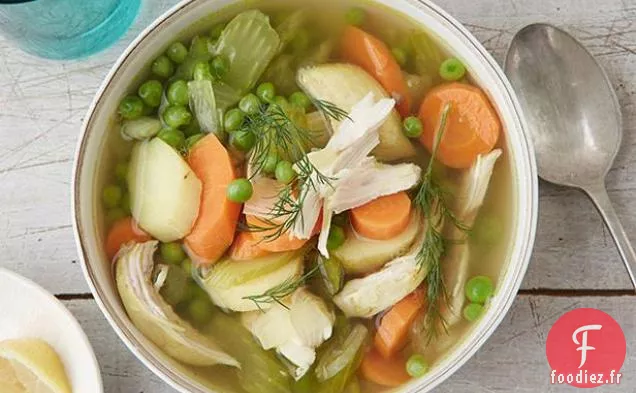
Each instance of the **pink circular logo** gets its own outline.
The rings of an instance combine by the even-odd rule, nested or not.
[[[567,384],[575,387],[590,388],[608,384],[620,384],[621,375],[620,370],[623,365],[626,355],[626,343],[624,333],[619,324],[608,314],[597,309],[589,308],[581,308],[569,312],[558,319],[548,334],[546,348],[547,359],[552,369],[550,379],[552,384]]]

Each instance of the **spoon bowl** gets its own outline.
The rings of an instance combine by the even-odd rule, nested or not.
[[[524,28],[514,37],[505,61],[505,70],[517,94],[524,111],[534,143],[538,167],[539,176],[548,182],[582,189],[591,197],[606,222],[615,241],[633,284],[636,289],[636,255],[607,194],[604,180],[620,148],[622,137],[622,116],[617,96],[605,71],[588,51],[574,38],[564,31],[548,24],[533,24]]]
[[[605,72],[588,51],[571,36],[560,29],[546,24],[535,24],[526,27],[517,34],[509,50],[505,65],[506,71],[517,91],[526,116],[535,145],[539,174],[543,179],[553,183],[582,188],[601,183],[611,167],[621,145],[622,135],[621,112],[615,92]]]

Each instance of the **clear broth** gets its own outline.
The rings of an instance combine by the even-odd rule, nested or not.
[[[226,17],[247,9],[257,8],[275,18],[303,7],[312,9],[313,23],[320,32],[327,32],[333,29],[332,21],[342,19],[345,11],[354,6],[366,8],[369,20],[364,27],[381,38],[390,45],[400,45],[401,37],[407,36],[412,30],[425,31],[423,27],[410,18],[386,7],[367,1],[341,0],[264,0],[245,2],[213,15],[206,16],[179,37],[184,42],[196,35],[207,31],[217,23],[226,21]],[[500,281],[509,244],[512,221],[512,177],[511,162],[506,149],[505,129],[498,146],[505,152],[496,165],[485,202],[476,221],[475,228],[468,240],[471,252],[469,277],[476,275],[486,275],[491,277],[497,285]],[[211,389],[231,393],[244,393],[238,383],[235,369],[221,366],[202,368],[176,365],[174,359],[167,360],[181,371]],[[430,352],[425,353],[432,368],[442,358],[449,356],[478,322],[470,323],[463,320],[452,327],[446,340],[451,344],[441,353]],[[105,145],[107,152],[104,159],[111,165],[101,166],[102,170],[112,172],[113,163],[123,159],[130,154],[131,144],[123,141],[115,131]],[[360,380],[363,393],[379,393],[391,390]],[[428,166],[429,154],[418,144],[418,155],[412,161],[423,167]],[[446,177],[450,184],[456,183],[461,172],[445,169]],[[408,356],[416,350],[412,345],[404,350],[404,355]],[[375,321],[368,321],[369,328],[374,328]],[[141,74],[139,80],[148,75],[147,71]],[[440,42],[440,48],[445,46]]]

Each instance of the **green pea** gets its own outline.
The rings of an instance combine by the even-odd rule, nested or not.
[[[256,91],[256,95],[264,102],[270,102],[274,99],[276,95],[276,91],[275,87],[273,83],[267,82],[268,83],[263,83],[259,85]]]
[[[285,97],[281,96],[276,96],[272,102],[271,104],[279,107],[284,110],[285,109],[286,109],[289,104],[289,103]]]
[[[418,118],[414,116],[410,116],[403,120],[403,132],[407,137],[412,138],[418,138],[422,135],[423,131],[423,127],[422,123]]]
[[[475,303],[470,303],[465,307],[463,311],[463,315],[466,320],[470,322],[472,322],[478,319],[481,315],[483,311],[483,305]]]
[[[153,108],[159,107],[161,103],[163,91],[163,87],[161,82],[157,80],[149,80],[140,86],[138,90],[138,95],[148,107]]]
[[[170,106],[163,112],[163,119],[166,125],[172,128],[176,129],[182,126],[187,126],[192,120],[192,115],[188,109],[184,106]]]
[[[403,67],[407,64],[408,60],[408,55],[406,51],[402,48],[398,47],[396,47],[392,49],[392,53],[398,63],[401,67]]]
[[[483,276],[475,276],[468,281],[465,286],[465,290],[466,296],[468,300],[474,303],[483,304],[493,295],[494,291],[494,285],[492,281],[489,277]]]
[[[210,37],[215,40],[220,38],[226,26],[226,25],[222,23],[214,26],[210,32]]]
[[[115,170],[115,175],[118,181],[122,183],[123,184],[127,184],[127,180],[129,168],[129,166],[128,162],[121,162],[116,165]]]
[[[178,265],[187,257],[180,243],[172,243],[162,243],[160,246],[160,253],[162,258],[164,262],[171,264]]]
[[[241,130],[235,132],[231,134],[230,141],[231,145],[238,150],[242,152],[247,152],[253,148],[256,142],[256,138],[255,134],[250,131],[246,130]]]
[[[175,69],[174,65],[170,59],[167,56],[163,55],[157,58],[153,63],[151,68],[153,73],[157,76],[161,78],[166,79],[170,78],[174,73]]]
[[[103,189],[102,196],[102,200],[106,208],[113,208],[118,207],[121,201],[123,194],[122,188],[116,185],[108,185]]]
[[[301,53],[309,48],[311,39],[309,34],[307,30],[301,29],[296,34],[292,40],[291,45],[292,48],[295,53]]]
[[[367,18],[367,14],[365,10],[361,8],[355,7],[347,11],[345,15],[345,19],[346,23],[355,26],[360,26],[364,24]]]
[[[189,280],[189,276],[179,268],[171,267],[168,271],[165,281],[159,292],[168,303],[174,306],[186,300],[189,295],[188,290]]]
[[[442,63],[440,67],[440,74],[441,78],[447,81],[457,81],[463,78],[466,73],[466,69],[462,62],[455,58],[449,58]]]
[[[197,282],[192,282],[189,289],[191,299],[198,299],[207,302],[211,301],[210,300],[210,298],[207,292],[202,288],[195,283]]]
[[[269,154],[265,159],[265,160],[262,165],[262,171],[267,174],[274,174],[279,160],[278,156],[275,154]]]
[[[228,73],[230,68],[230,64],[228,60],[223,56],[216,56],[211,62],[210,67],[211,65],[211,70],[214,76],[218,79],[223,79]]]
[[[194,65],[193,72],[193,79],[198,81],[201,80],[213,80],[214,78],[211,73],[209,63],[205,61],[199,61]]]
[[[171,83],[168,88],[166,95],[169,103],[173,105],[179,105],[184,106],[189,104],[188,85],[184,80],[178,80]]]
[[[174,63],[178,64],[182,64],[186,59],[188,55],[188,49],[183,43],[179,42],[175,42],[169,47],[167,51],[167,55]]]
[[[184,146],[185,140],[185,136],[183,132],[170,128],[163,128],[157,136],[169,145],[176,149],[179,149]]]
[[[429,365],[426,360],[422,355],[416,354],[410,357],[407,362],[406,366],[406,370],[408,374],[412,377],[417,378],[424,376],[429,370]]]
[[[341,227],[336,225],[332,225],[328,236],[327,245],[328,250],[332,251],[337,249],[341,247],[345,243],[346,237],[345,230]]]
[[[129,95],[122,100],[119,105],[119,113],[121,117],[128,120],[132,120],[136,119],[140,117],[144,114],[144,103],[141,98],[135,95]]]
[[[183,260],[181,266],[183,270],[188,276],[192,276],[193,270],[193,263],[191,259],[189,258],[187,258]]]
[[[115,208],[108,210],[106,216],[106,222],[108,226],[109,226],[118,221],[126,217],[127,215],[125,211],[123,209],[119,208]]]
[[[131,214],[130,195],[128,192],[124,192],[122,196],[122,198],[120,204],[121,209],[125,212],[126,216]]]
[[[191,150],[196,144],[197,143],[205,137],[205,134],[201,133],[190,136],[190,137],[187,138],[185,142],[185,146],[187,150]]]
[[[278,181],[282,183],[287,184],[291,183],[296,177],[296,172],[294,171],[292,163],[288,161],[281,161],[277,164],[275,172],[275,176]]]
[[[230,110],[225,114],[224,125],[225,130],[230,133],[239,129],[243,123],[245,115],[239,108],[235,108]]]
[[[308,96],[305,93],[301,92],[295,92],[290,96],[290,100],[289,100],[292,105],[295,105],[305,110],[309,109],[311,107],[312,103]]]
[[[200,299],[193,299],[190,303],[188,307],[188,314],[193,322],[197,324],[202,325],[210,321],[213,312],[212,308],[212,304],[208,301]]]
[[[255,114],[259,112],[261,103],[258,97],[251,93],[241,99],[239,103],[239,109],[246,114],[250,115]]]
[[[226,195],[229,200],[233,202],[240,203],[245,203],[252,197],[253,193],[253,187],[251,182],[247,179],[237,179],[230,183],[227,188]]]

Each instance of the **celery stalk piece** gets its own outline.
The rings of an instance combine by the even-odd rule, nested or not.
[[[263,350],[247,329],[235,318],[222,313],[215,313],[210,323],[205,329],[205,333],[219,339],[221,347],[236,358],[241,363],[241,369],[237,371],[241,387],[248,393],[292,393],[291,387],[292,381],[286,369],[273,352]]]
[[[445,57],[433,40],[427,33],[421,32],[413,32],[410,38],[410,43],[414,52],[415,64],[415,68],[419,76],[428,76],[433,78],[433,82],[439,81],[439,69]]]
[[[362,360],[367,344],[366,336],[368,335],[368,330],[362,325],[357,324],[352,327],[348,320],[342,316],[339,316],[336,322],[333,336],[319,356],[318,363],[316,367],[316,378],[320,380],[318,368],[321,363],[325,363],[328,359],[333,357],[334,352],[338,351],[342,352],[345,348],[345,343],[355,341],[363,334],[365,336],[362,342],[358,347],[353,357],[348,357],[349,360],[339,372],[330,378],[322,382],[317,389],[312,391],[312,393],[343,393],[353,380]]]
[[[306,23],[309,17],[308,11],[303,9],[293,12],[282,21],[276,28],[277,34],[278,32],[281,42],[279,51],[283,52]]]
[[[238,103],[242,97],[242,94],[236,89],[222,82],[216,81],[212,83],[215,95],[217,108],[223,111],[230,109]]]
[[[322,355],[316,366],[316,374],[319,381],[324,382],[334,377],[354,362],[357,355],[364,344],[368,334],[368,329],[363,325],[357,323],[343,341],[341,336],[337,338],[336,342],[332,343]]]
[[[257,10],[251,10],[242,13],[235,17],[224,30],[215,48],[215,55],[224,57],[230,62],[230,70],[224,78],[224,82],[235,89],[242,95],[251,90],[255,85],[271,61],[278,52],[281,40],[278,34],[270,24],[269,17]]]
[[[295,76],[298,68],[297,59],[293,55],[284,53],[276,57],[271,63],[265,72],[262,79],[263,81],[272,82],[276,87],[280,95],[288,96],[299,90]]]
[[[217,116],[217,108],[214,90],[213,89],[212,82],[208,80],[196,80],[188,83],[188,89],[190,102],[190,106],[197,119],[202,130],[207,133],[217,133],[219,129],[219,124]]]

